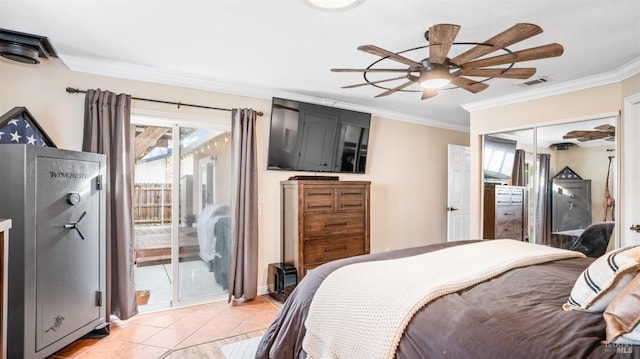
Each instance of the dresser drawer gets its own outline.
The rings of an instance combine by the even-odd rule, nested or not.
[[[516,221],[521,222],[523,213],[522,212],[522,206],[517,206],[511,205],[507,206],[501,206],[496,208],[495,219],[497,223],[504,223]]]
[[[304,206],[303,210],[305,213],[316,212],[330,212],[335,211],[335,192],[332,187],[315,186],[313,187],[306,187],[303,191],[303,196]]]
[[[495,193],[496,206],[505,205],[518,204],[518,205],[523,203],[523,191],[519,188],[516,189],[512,188],[496,188]]]
[[[356,236],[351,236],[317,239],[306,242],[303,253],[306,262],[310,267],[315,263],[323,263],[334,260],[364,254],[366,253],[364,237],[361,235],[354,235]]]
[[[365,188],[353,186],[353,187],[345,186],[337,189],[337,193],[338,211],[359,210],[364,210],[367,196],[367,192]]]
[[[523,236],[523,233],[522,228],[512,227],[500,226],[496,228],[495,237],[495,239],[509,239],[522,240]]]
[[[353,233],[363,233],[365,229],[365,216],[364,212],[348,212],[344,213],[331,213],[305,214],[304,217],[303,232],[305,237],[314,237]]]

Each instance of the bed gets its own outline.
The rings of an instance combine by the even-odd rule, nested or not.
[[[504,358],[508,357],[535,358],[587,358],[640,357],[640,347],[603,344],[605,337],[605,324],[602,313],[591,313],[580,311],[564,311],[562,307],[581,273],[593,262],[595,258],[582,257],[559,260],[513,269],[469,288],[443,296],[428,303],[413,316],[400,340],[395,353],[395,358]],[[276,318],[266,331],[258,347],[256,358],[306,358],[303,342],[306,333],[305,322],[314,296],[323,281],[334,271],[350,264],[413,256],[456,246],[471,244],[479,241],[460,241],[379,253],[343,259],[325,264],[309,272],[293,291]]]

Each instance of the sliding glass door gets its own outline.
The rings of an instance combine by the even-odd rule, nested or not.
[[[227,289],[228,245],[229,234],[230,136],[227,124],[223,123],[208,127],[170,123],[168,119],[144,116],[132,116],[132,149],[134,160],[134,247],[136,258],[135,278],[136,289],[141,297],[138,303],[141,312],[147,312],[226,297]]]
[[[180,224],[178,230],[178,247],[185,253],[179,262],[175,275],[179,277],[178,300],[183,301],[224,294],[227,288],[229,250],[228,245],[230,230],[229,222],[230,148],[230,133],[206,128],[179,127],[179,170],[175,172],[179,177],[179,192],[174,195],[179,197],[180,207],[173,210],[179,212]]]

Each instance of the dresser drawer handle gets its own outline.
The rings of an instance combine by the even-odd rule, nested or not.
[[[344,195],[361,195],[364,193],[360,192],[342,192],[339,194]]]
[[[331,196],[332,194],[332,192],[310,192],[306,195],[311,196]]]
[[[362,203],[359,203],[355,204],[341,204],[341,208],[353,207],[357,207],[358,208],[362,207]]]
[[[338,222],[334,223],[325,223],[324,226],[326,228],[330,227],[345,226],[349,223],[346,222]]]
[[[345,245],[343,245],[343,246],[331,248],[326,247],[324,248],[324,252],[326,253],[330,252],[335,251],[347,250],[347,246]]]
[[[308,205],[307,207],[308,209],[317,208],[332,208],[332,205]]]

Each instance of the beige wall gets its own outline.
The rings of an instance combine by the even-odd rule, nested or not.
[[[569,122],[596,118],[604,114],[615,114],[622,110],[624,97],[640,92],[640,75],[636,75],[621,82],[596,87],[493,108],[475,111],[470,114],[470,127],[471,157],[472,166],[471,171],[471,236],[479,235],[481,228],[481,190],[482,186],[480,161],[481,155],[480,147],[482,134],[493,132]],[[617,160],[622,164],[624,157],[622,136],[617,136],[619,150]],[[620,187],[617,206],[623,209],[624,203],[624,188]],[[620,172],[620,177],[625,176],[623,167]],[[619,125],[618,133],[624,130]]]
[[[259,193],[263,200],[259,209],[260,254],[259,259],[259,283],[266,286],[267,264],[280,261],[280,221],[279,182],[289,177],[292,172],[266,171],[266,154],[270,113],[270,100],[224,94],[74,72],[69,71],[58,59],[43,61],[40,65],[31,66],[0,59],[0,113],[4,113],[15,106],[26,106],[58,147],[73,150],[81,149],[82,137],[84,95],[67,94],[64,89],[69,86],[81,89],[98,88],[127,93],[134,96],[229,108],[248,106],[265,113],[258,121]],[[469,133],[441,129],[375,117],[372,121],[368,167],[365,175],[340,175],[341,180],[368,180],[372,181],[371,214],[371,252],[446,241],[446,210],[447,144],[469,145]],[[193,115],[206,116],[208,121],[228,121],[230,113],[150,103],[134,100],[131,105],[137,109],[166,112],[188,116]]]

